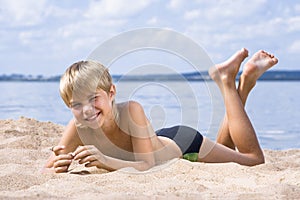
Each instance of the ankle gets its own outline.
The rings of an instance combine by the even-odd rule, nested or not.
[[[236,89],[236,86],[235,79],[231,78],[233,77],[226,76],[222,76],[221,79],[221,80],[223,87],[229,88],[233,88]]]
[[[249,93],[252,88],[256,85],[256,79],[254,79],[250,76],[252,75],[248,75],[243,73],[244,74],[241,74],[239,81],[239,89],[240,89],[244,91]]]

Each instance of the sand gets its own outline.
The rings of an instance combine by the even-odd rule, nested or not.
[[[264,150],[266,157],[266,164],[253,167],[246,167],[234,163],[218,164],[194,163],[180,159],[175,159],[163,165],[146,172],[137,173],[131,168],[110,172],[95,168],[86,168],[78,165],[71,173],[57,174],[47,174],[41,173],[44,164],[50,154],[49,147],[57,144],[64,127],[50,122],[42,122],[32,119],[22,117],[17,120],[0,120],[0,199],[99,199],[219,199],[300,199],[300,149],[294,149],[277,151],[271,150]]]

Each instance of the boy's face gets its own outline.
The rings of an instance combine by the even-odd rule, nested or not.
[[[112,86],[110,92],[108,93],[101,89],[99,89],[94,93],[82,94],[82,96],[78,95],[73,98],[70,102],[70,107],[73,114],[76,120],[81,124],[89,127],[95,129],[102,127],[106,120],[110,119],[112,116],[112,103],[114,99],[115,93],[115,88],[116,87]]]

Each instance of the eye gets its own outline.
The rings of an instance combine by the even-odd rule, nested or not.
[[[98,100],[100,99],[100,95],[94,95],[96,96],[92,96],[89,100],[90,103],[94,103]]]
[[[69,106],[73,109],[77,109],[75,110],[81,109],[81,104],[79,103],[71,103],[71,106]]]
[[[96,101],[97,97],[95,96],[94,96],[90,98],[89,101],[91,103]]]

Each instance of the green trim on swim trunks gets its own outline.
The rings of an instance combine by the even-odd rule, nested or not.
[[[197,162],[198,158],[198,153],[188,153],[183,155],[183,159],[189,160],[189,161],[193,162]]]

